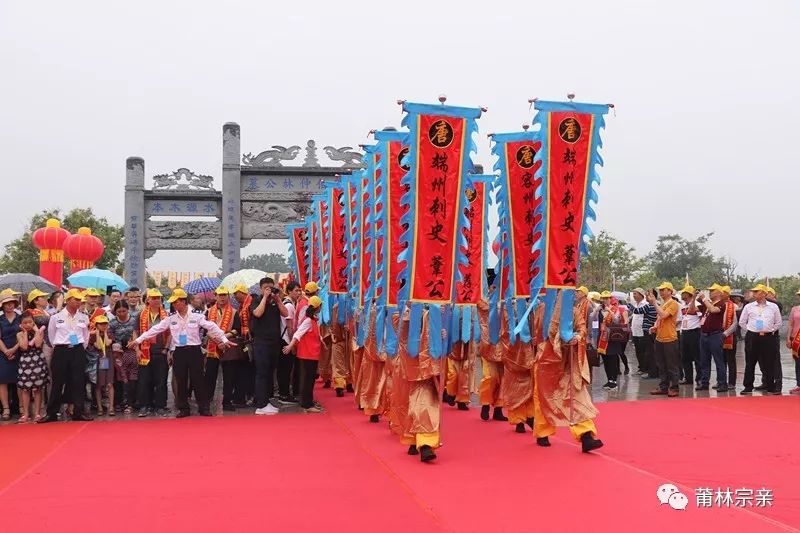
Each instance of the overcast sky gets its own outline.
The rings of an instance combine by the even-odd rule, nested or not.
[[[88,207],[121,224],[126,156],[144,157],[147,177],[184,167],[221,177],[221,128],[227,120],[241,124],[243,152],[257,153],[273,144],[303,144],[312,137],[321,145],[359,145],[370,129],[399,124],[401,116],[396,99],[431,102],[445,92],[449,104],[489,107],[479,122],[481,132],[476,163],[492,165],[486,133],[516,131],[531,119],[527,98],[562,99],[571,91],[578,101],[616,104],[616,111],[608,116],[596,232],[604,229],[647,253],[661,234],[676,233],[691,237],[714,231],[713,251],[733,257],[744,273],[776,275],[800,271],[796,232],[800,191],[796,157],[800,140],[800,107],[796,102],[800,77],[800,12],[797,1],[584,1],[490,2],[486,1],[306,2],[40,1],[1,0],[0,7],[0,166],[5,223],[0,226],[0,245],[17,236],[33,212],[46,207]],[[151,270],[213,270],[220,264],[207,252],[160,252],[147,263]],[[262,241],[243,252],[286,251],[284,242]]]

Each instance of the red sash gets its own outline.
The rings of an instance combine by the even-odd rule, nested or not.
[[[215,305],[210,308],[208,312],[208,319],[218,324],[220,328],[224,333],[229,333],[233,320],[234,313],[233,306],[228,304],[222,313],[221,321],[219,318],[219,310],[218,305]],[[207,350],[207,357],[219,359],[218,344],[209,338]]]
[[[800,330],[799,330],[792,342],[791,348],[793,357],[796,359],[800,358]]]
[[[610,330],[606,327],[605,318],[600,324],[600,333],[597,350],[600,355],[605,355],[608,349]],[[613,321],[613,314],[620,314],[622,319],[621,324],[625,324],[626,323],[624,315],[621,307],[618,306],[611,309],[612,314],[606,316],[611,316]]]
[[[736,318],[736,309],[735,305],[732,301],[728,300],[725,303],[725,308],[723,311],[723,331],[727,330],[728,328],[732,326]],[[723,349],[730,350],[734,348],[734,333],[724,338]]]
[[[241,334],[246,337],[249,333],[249,324],[250,308],[252,301],[252,296],[248,294],[243,302],[240,306],[239,315],[240,313],[241,329]]]
[[[140,312],[139,323],[139,333],[141,334],[147,331],[151,327],[150,312],[149,308],[145,308]],[[140,345],[140,352],[139,365],[144,366],[148,365],[150,361],[150,353],[151,341],[143,341]],[[166,320],[167,314],[163,308],[159,308],[159,320]],[[166,344],[170,332],[165,332],[165,342]]]

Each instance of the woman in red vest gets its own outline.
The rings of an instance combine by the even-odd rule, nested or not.
[[[288,354],[297,346],[297,358],[300,374],[300,397],[301,405],[308,413],[317,413],[323,410],[314,402],[313,389],[322,346],[317,316],[322,302],[318,296],[313,296],[309,298],[304,317],[300,317],[300,321],[290,343],[283,348],[283,353]]]

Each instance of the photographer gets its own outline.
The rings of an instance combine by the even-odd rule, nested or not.
[[[273,278],[265,277],[260,280],[259,284],[262,295],[251,303],[250,321],[249,328],[253,340],[254,358],[256,370],[255,399],[256,407],[256,414],[274,414],[278,410],[274,407],[270,408],[269,401],[273,396],[276,373],[283,346],[281,324],[281,317],[286,317],[289,313],[283,302],[280,290],[276,288]]]

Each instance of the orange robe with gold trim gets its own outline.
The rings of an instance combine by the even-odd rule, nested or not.
[[[481,300],[477,305],[481,331],[481,338],[478,353],[481,359],[482,371],[482,376],[479,388],[479,404],[496,407],[502,407],[504,403],[501,392],[504,372],[502,351],[497,347],[501,344],[494,345],[490,343],[488,323],[489,317],[489,305],[485,300]]]
[[[359,403],[367,416],[376,415],[383,415],[387,410],[385,392],[386,378],[385,367],[386,355],[378,352],[378,345],[375,333],[376,310],[374,306],[370,313],[368,324],[369,331],[365,340],[360,371],[361,381],[359,392],[360,398]]]
[[[522,342],[519,338],[515,344],[510,344],[510,333],[508,329],[508,321],[505,313],[509,312],[514,313],[514,308],[508,309],[503,305],[500,310],[501,326],[500,338],[497,346],[502,350],[504,370],[501,393],[504,400],[510,425],[514,425],[525,422],[534,416],[533,395],[533,364],[535,353],[534,344],[530,342]]]
[[[537,351],[535,370],[536,376],[536,413],[534,431],[535,436],[542,437],[552,435],[558,426],[569,426],[575,438],[579,439],[581,434],[589,431],[596,437],[596,429],[592,420],[598,412],[592,401],[590,392],[591,372],[586,353],[587,337],[588,299],[576,304],[573,311],[573,320],[576,343],[571,345],[562,342],[559,332],[559,319],[562,296],[559,292],[548,333],[548,337],[541,342]]]
[[[416,443],[416,436],[406,431],[409,404],[409,383],[406,377],[405,368],[406,363],[404,358],[408,358],[407,349],[407,344],[409,323],[408,312],[403,313],[402,318],[400,312],[396,312],[390,317],[398,336],[398,347],[396,356],[388,360],[386,366],[391,369],[391,386],[389,392],[389,420],[390,430],[400,438],[401,444],[408,446]]]

